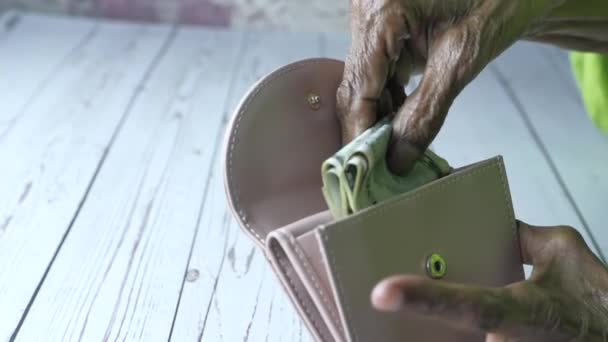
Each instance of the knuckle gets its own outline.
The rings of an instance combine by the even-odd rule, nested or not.
[[[503,308],[505,299],[507,298],[506,289],[498,289],[495,291],[490,291],[484,294],[482,300],[476,304],[472,310],[474,317],[473,317],[477,328],[483,331],[495,331],[501,327],[505,319],[505,312]]]
[[[581,233],[576,229],[570,226],[562,226],[555,228],[553,239],[553,243],[559,248],[569,249],[580,246],[585,243],[584,239]]]
[[[337,115],[340,117],[345,117],[348,112],[351,106],[352,98],[353,90],[352,92],[352,87],[348,81],[344,80],[339,86],[337,90],[336,96]]]

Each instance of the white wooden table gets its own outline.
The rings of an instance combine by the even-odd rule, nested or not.
[[[198,28],[159,26],[49,17],[13,12],[0,16],[0,284],[0,341],[246,341],[307,341],[311,340],[260,254],[239,230],[227,209],[218,162],[218,150],[226,123],[237,102],[255,80],[277,67],[301,58],[327,56],[343,59],[348,45],[347,35],[331,34],[221,31]],[[595,252],[608,251],[608,140],[587,119],[570,72],[565,52],[521,42],[485,70],[458,99],[434,148],[456,166],[499,154],[505,157],[518,218],[537,224],[568,224],[580,229]]]

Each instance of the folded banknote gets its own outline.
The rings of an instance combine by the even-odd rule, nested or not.
[[[394,174],[389,170],[386,160],[386,155],[390,140],[392,127],[389,121],[383,120],[360,135],[323,163],[322,170],[323,194],[330,210],[335,218],[341,218],[381,202],[395,196],[414,189],[446,175],[450,172],[451,168],[447,161],[428,149],[406,176],[399,176]]]

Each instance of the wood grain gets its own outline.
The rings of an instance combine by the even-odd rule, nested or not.
[[[527,121],[518,114],[518,102],[508,94],[490,66],[473,82],[465,90],[452,107],[444,128],[436,140],[434,145],[441,154],[457,165],[462,165],[495,155],[503,155],[506,165],[516,216],[520,219],[532,224],[545,225],[559,225],[563,224],[581,227],[582,223],[568,199],[556,174],[552,172],[552,166],[543,153],[543,148],[535,138],[535,134]],[[512,71],[518,68],[524,63],[520,60],[511,60],[505,67]],[[535,99],[531,88],[530,91],[521,93],[522,102]],[[552,82],[542,81],[534,87],[554,88]],[[529,68],[541,68],[539,61],[528,60]],[[539,115],[549,115],[549,107],[539,107]],[[593,238],[588,232],[582,231],[587,242],[592,244]],[[526,54],[533,53],[535,46],[527,46]]]
[[[91,22],[62,20],[28,15],[23,17],[3,43],[3,52],[0,56],[0,73],[5,81],[0,84],[0,96],[2,123],[0,127],[0,159],[4,161],[0,173],[0,295],[2,314],[0,321],[0,340],[7,340],[13,334],[46,272],[80,205],[103,157],[106,148],[123,115],[123,111],[150,61],[150,53],[160,48],[167,29],[146,29],[140,26],[116,24],[97,25]]]
[[[235,65],[241,35],[216,31],[180,29],[171,44],[165,47],[162,59],[142,88],[127,120],[117,137],[78,217],[32,307],[18,340],[27,341],[50,338],[64,341],[81,340],[134,340],[157,341],[167,340],[183,280],[202,200],[206,189],[211,162],[220,126],[223,121],[222,113],[229,86],[229,69]]]
[[[94,21],[67,21],[52,17],[29,15],[24,15],[18,12],[10,12],[3,15],[0,33],[0,70],[3,80],[0,84],[0,91],[3,109],[0,113],[0,139],[6,135],[28,108],[34,98],[47,88],[58,72],[65,70],[66,64],[76,51],[89,42],[97,25]]]
[[[185,283],[171,341],[310,341],[310,335],[303,326],[264,257],[238,227],[227,208],[220,165],[216,165],[203,210],[200,227],[195,243],[189,269],[198,271],[200,275],[198,281]],[[274,69],[299,59],[319,56],[320,43],[317,36],[309,34],[257,33],[248,35],[242,58],[239,62],[233,90],[229,102],[230,114],[246,91],[261,77]]]

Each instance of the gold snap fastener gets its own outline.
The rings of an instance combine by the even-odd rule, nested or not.
[[[426,265],[426,269],[428,276],[434,279],[439,279],[444,277],[447,271],[447,267],[446,262],[442,256],[438,254],[434,253],[427,258]]]
[[[317,110],[320,108],[321,104],[321,99],[319,95],[312,93],[310,93],[307,97],[307,101],[312,110]]]

